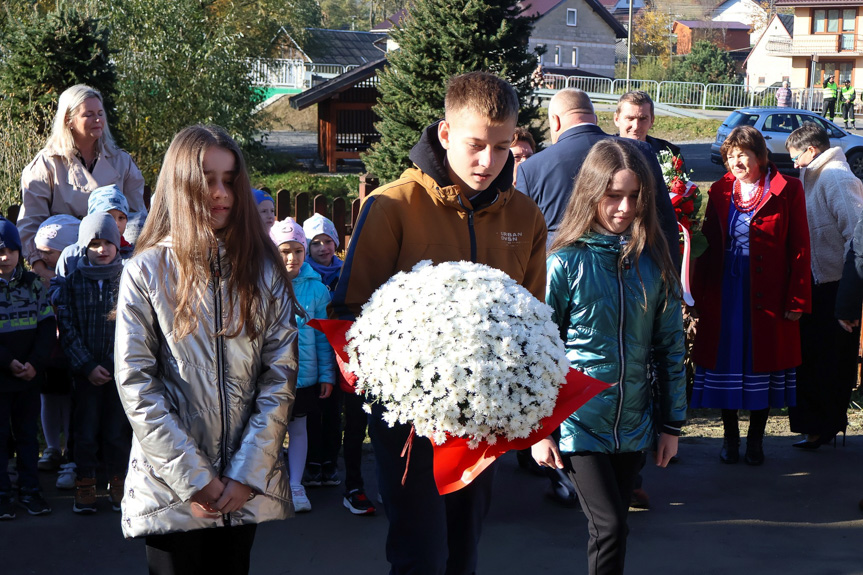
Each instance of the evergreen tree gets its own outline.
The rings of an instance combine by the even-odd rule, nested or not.
[[[691,52],[679,60],[675,60],[670,71],[669,79],[674,81],[722,84],[741,84],[742,77],[738,72],[734,61],[728,52],[708,41],[700,40],[693,45]]]
[[[11,114],[19,116],[33,104],[42,107],[55,106],[60,93],[72,85],[83,83],[100,90],[103,96],[105,110],[112,115],[116,76],[109,44],[109,32],[99,19],[85,16],[73,8],[61,7],[45,14],[34,13],[30,18],[19,20],[9,18],[1,45],[3,56],[0,60],[0,93]]]
[[[376,125],[382,139],[362,158],[368,170],[384,181],[396,179],[410,165],[409,150],[419,139],[422,129],[443,117],[446,81],[453,75],[479,70],[495,73],[512,84],[517,91],[521,105],[518,122],[525,127],[538,116],[538,106],[531,102],[530,75],[536,67],[536,56],[528,51],[527,45],[534,19],[522,15],[523,9],[517,0],[416,0],[392,37],[399,45],[399,51],[388,53],[388,65],[379,75],[380,98],[374,109],[380,120]]]

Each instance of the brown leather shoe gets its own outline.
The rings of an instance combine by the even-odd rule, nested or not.
[[[96,478],[80,478],[76,480],[76,488],[73,507],[74,512],[80,514],[92,514],[96,512]]]
[[[109,486],[109,498],[112,505],[112,511],[121,512],[121,504],[124,493],[124,477],[116,476],[112,476]]]

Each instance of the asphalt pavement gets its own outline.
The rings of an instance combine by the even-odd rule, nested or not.
[[[863,494],[863,435],[851,435],[846,446],[827,446],[811,453],[791,448],[792,437],[768,437],[765,442],[766,463],[760,467],[721,464],[718,458],[721,440],[690,436],[681,438],[681,461],[663,470],[649,464],[644,473],[644,487],[651,497],[651,510],[631,512],[627,570],[628,575],[712,575],[760,573],[790,575],[850,575],[863,573],[863,556],[858,545],[863,537],[863,515],[856,505]],[[512,453],[499,460],[492,508],[485,523],[478,574],[586,573],[587,520],[579,510],[557,507],[546,495],[546,480],[520,470]],[[0,573],[7,575],[41,574],[142,575],[147,573],[142,540],[125,541],[120,534],[119,514],[111,512],[106,499],[100,500],[101,510],[93,516],[75,516],[70,493],[47,489],[55,476],[44,472],[41,476],[54,513],[33,518],[20,509],[17,519],[0,523]],[[253,551],[252,573],[266,575],[384,574],[388,571],[384,549],[387,522],[382,510],[375,517],[353,516],[342,505],[340,487],[309,489],[313,510],[290,520],[261,524]],[[372,452],[367,452],[364,463],[368,493],[376,500]]]
[[[627,575],[719,575],[745,573],[796,575],[863,575],[863,555],[859,547],[863,534],[863,513],[857,507],[863,492],[863,435],[849,435],[846,447],[825,446],[813,453],[792,449],[790,437],[768,437],[765,441],[766,463],[761,467],[720,464],[718,457],[721,440],[689,435],[681,437],[681,462],[663,470],[647,465],[644,487],[651,496],[652,509],[630,513]],[[30,517],[20,508],[16,520],[0,522],[0,575],[103,575],[147,573],[142,540],[123,540],[118,514],[111,512],[106,497],[100,501],[101,509],[95,516],[76,516],[72,511],[72,493],[54,489],[55,474],[41,473],[42,483],[54,511],[48,516]],[[579,510],[560,508],[546,497],[546,482],[519,469],[512,453],[498,461],[494,498],[481,543],[479,574],[586,573],[587,522]],[[309,489],[313,511],[286,521],[261,524],[252,555],[252,573],[264,575],[385,574],[388,569],[384,551],[387,523],[382,510],[374,517],[354,517],[343,507],[340,487]],[[714,182],[725,170],[709,161],[709,144],[683,144],[683,154],[697,181]],[[377,498],[372,451],[364,457],[364,473],[370,497]]]

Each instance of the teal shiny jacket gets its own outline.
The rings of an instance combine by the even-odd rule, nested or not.
[[[561,427],[560,448],[562,452],[590,452],[611,453],[632,452],[653,449],[658,430],[678,435],[686,416],[684,337],[680,299],[672,294],[667,295],[660,269],[648,255],[643,253],[637,269],[633,262],[618,265],[627,236],[605,235],[589,232],[579,242],[548,255],[546,303],[553,308],[553,320],[558,325],[572,368],[612,385],[598,394],[565,420]],[[648,375],[651,351],[657,371],[657,390],[652,390]],[[664,425],[659,429],[653,413],[656,407]],[[643,286],[647,296],[647,308],[645,312]]]

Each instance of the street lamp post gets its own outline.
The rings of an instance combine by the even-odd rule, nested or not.
[[[632,35],[632,22],[633,0],[628,0],[628,25],[627,48],[627,67],[626,71],[627,91],[630,91],[631,65],[632,45],[631,47]]]

